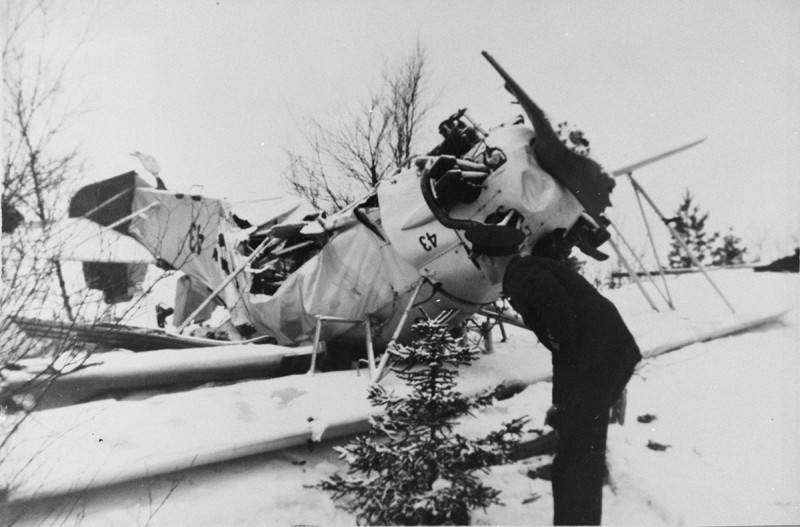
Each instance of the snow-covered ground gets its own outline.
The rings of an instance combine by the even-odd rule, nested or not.
[[[612,485],[605,489],[604,524],[641,525],[703,525],[800,524],[800,381],[800,312],[796,307],[778,323],[742,334],[695,345],[644,361],[629,385],[626,425],[611,425],[608,445]],[[342,442],[326,442],[310,449],[302,447],[125,484],[6,510],[7,514],[17,516],[21,525],[177,525],[354,524],[356,518],[335,507],[326,494],[308,487],[343,467],[332,447]],[[669,339],[678,322],[689,320],[698,325],[730,315],[726,307],[700,274],[667,278],[678,312],[653,313],[633,286],[606,292],[633,326],[648,328],[639,343],[644,348]],[[532,458],[495,469],[485,477],[486,482],[502,490],[503,505],[474,513],[473,524],[551,524],[552,500],[549,481],[527,477],[528,470],[549,461],[545,458]],[[717,271],[710,274],[740,313],[768,314],[784,306],[797,306],[799,275],[754,273],[750,270]],[[523,410],[533,416],[535,428],[549,404],[549,383],[540,383],[488,410],[468,427],[491,429],[495,422]],[[496,342],[497,353],[537,345],[533,334],[509,327],[509,342]],[[667,447],[658,451],[647,447],[649,441]],[[636,418],[648,415],[653,419],[645,424]]]

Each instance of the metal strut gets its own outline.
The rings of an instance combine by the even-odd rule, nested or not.
[[[376,368],[371,333],[371,324],[369,318],[361,319],[350,319],[332,316],[327,316],[317,315],[315,332],[312,351],[312,355],[310,368],[307,374],[313,375],[316,368],[316,361],[320,340],[322,326],[324,322],[351,324],[355,325],[362,324],[365,326],[365,341],[367,352],[367,360],[371,377],[374,373]]]
[[[612,222],[610,225],[614,230],[616,235],[623,243],[629,252],[637,263],[647,279],[653,286],[668,306],[674,310],[671,302],[671,298],[663,293],[648,272],[644,264],[618,228]],[[629,270],[629,276],[632,271]]]
[[[385,374],[385,370],[390,354],[390,348],[396,341],[399,336],[401,331],[404,326],[409,313],[413,306],[424,282],[425,282],[425,277],[419,279],[413,291],[405,309],[397,326],[391,340],[389,342],[378,366],[371,376],[372,382],[379,382]]]
[[[647,219],[643,205],[641,201],[640,190],[633,181],[632,171],[627,174],[633,185],[636,198],[646,229],[648,237],[650,241],[653,252],[665,289],[667,297],[666,301],[669,307],[673,310],[675,309],[666,280],[666,276],[656,248],[654,238],[651,231],[649,223]],[[643,271],[648,272],[644,268]]]
[[[636,190],[645,198],[661,220],[669,230],[672,235],[685,251],[693,263],[701,272],[720,297],[728,307],[732,313],[736,313],[734,308],[714,282],[709,275],[705,267],[699,261],[692,252],[681,235],[667,222],[667,218],[663,215],[654,202],[637,181],[629,173],[629,179]]]
[[[628,261],[624,257],[615,242],[609,238],[608,242],[616,253],[619,260],[624,266],[651,307],[654,311],[659,312],[659,310],[643,286],[642,282],[639,278],[637,274],[630,265]]]
[[[195,310],[177,327],[176,331],[179,335],[205,307],[238,275],[247,268],[249,264],[259,256],[267,246],[270,238],[266,237],[253,251],[243,263],[233,271],[234,272],[227,276],[225,280],[215,288]]]

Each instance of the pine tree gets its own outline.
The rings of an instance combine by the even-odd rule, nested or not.
[[[680,236],[700,263],[710,261],[714,243],[718,237],[718,233],[709,236],[704,228],[710,213],[701,213],[699,207],[694,202],[694,197],[687,188],[681,203],[675,212],[676,216],[666,221],[673,224],[673,228]],[[693,264],[691,259],[678,241],[673,238],[668,256],[669,267],[679,269],[691,268]]]
[[[744,263],[744,255],[748,250],[741,246],[742,239],[734,235],[731,227],[728,234],[722,238],[722,243],[715,248],[712,253],[712,265],[719,265],[726,266],[740,264]]]
[[[413,326],[420,337],[409,346],[395,346],[389,350],[400,363],[392,369],[412,390],[406,396],[398,396],[375,384],[368,397],[373,405],[383,407],[386,412],[371,419],[372,431],[339,450],[340,457],[350,465],[346,477],[336,474],[318,485],[331,493],[342,508],[356,514],[359,523],[374,525],[419,525],[468,524],[471,510],[499,503],[499,491],[481,483],[475,472],[486,471],[489,466],[508,462],[510,453],[517,444],[526,420],[518,419],[504,424],[503,428],[479,439],[468,439],[452,431],[458,417],[492,403],[495,391],[468,399],[454,390],[457,367],[470,364],[479,352],[477,348],[453,337],[445,324],[435,319],[426,319]]]

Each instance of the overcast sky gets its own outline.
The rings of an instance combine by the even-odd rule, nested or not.
[[[749,241],[767,235],[790,240],[800,235],[800,2],[732,1],[483,2],[265,1],[146,0],[114,1],[65,0],[57,3],[58,22],[47,30],[47,48],[56,60],[74,52],[63,90],[87,109],[66,130],[88,160],[87,179],[96,180],[141,167],[129,153],[137,149],[157,157],[168,188],[183,189],[202,183],[206,194],[237,200],[286,192],[281,175],[286,167],[285,149],[300,147],[301,129],[310,117],[332,122],[379,80],[381,68],[409,53],[417,39],[428,50],[429,94],[438,95],[429,125],[432,141],[437,123],[462,106],[488,128],[520,113],[479,51],[488,50],[553,119],[570,121],[587,132],[595,159],[610,170],[705,136],[709,140],[691,150],[635,174],[665,212],[673,211],[685,187],[693,190],[701,207],[711,211],[711,229],[725,231],[730,226]],[[635,202],[625,181],[619,181],[613,214],[623,226],[637,222]],[[75,48],[87,26],[87,39]]]

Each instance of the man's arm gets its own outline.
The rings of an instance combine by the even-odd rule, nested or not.
[[[513,307],[517,310],[531,330],[535,332],[540,341],[552,351],[564,351],[571,353],[575,345],[576,315],[570,295],[553,274],[546,268],[530,258],[523,258],[512,262],[507,269],[503,282],[503,288]]]

